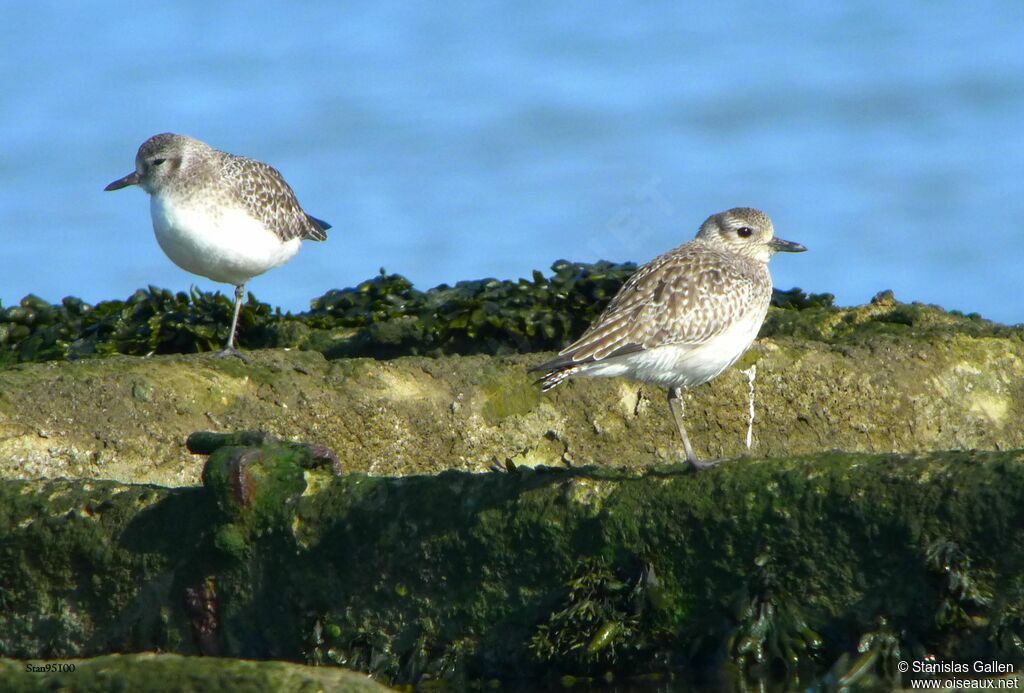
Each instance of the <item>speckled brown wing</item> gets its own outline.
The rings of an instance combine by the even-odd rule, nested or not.
[[[231,160],[225,167],[225,175],[230,175],[236,179],[231,187],[240,203],[244,205],[254,217],[261,220],[284,241],[296,238],[319,241],[326,240],[327,236],[325,232],[329,225],[312,217],[303,211],[293,191],[276,169],[266,163],[231,155]]]
[[[560,352],[559,357],[541,366],[537,370],[553,370],[627,354],[668,344],[702,344],[720,334],[748,311],[758,309],[771,294],[770,280],[765,267],[763,276],[756,274],[757,268],[747,263],[741,263],[728,254],[691,242],[654,260],[641,268],[624,284],[605,310],[581,338]]]
[[[717,256],[709,267],[705,262],[709,257],[699,258],[685,257],[670,263],[660,282],[654,289],[652,300],[641,308],[635,322],[638,327],[634,331],[641,339],[641,346],[646,349],[668,344],[702,344],[720,335],[731,326],[745,321],[749,314],[759,312],[766,308],[771,294],[771,281],[766,266],[758,263],[738,262],[734,256],[712,250],[711,255]]]

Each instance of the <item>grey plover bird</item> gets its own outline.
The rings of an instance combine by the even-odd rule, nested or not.
[[[235,335],[245,285],[250,279],[284,263],[295,255],[302,240],[324,241],[330,225],[304,212],[291,188],[276,169],[264,163],[217,150],[191,137],[164,132],[149,138],[139,147],[133,172],[107,185],[106,192],[137,184],[150,195],[150,209],[155,236],[161,248],[174,263],[186,271],[235,286],[235,302],[230,332],[222,354],[235,353]]]
[[[803,245],[775,238],[772,222],[761,210],[736,208],[710,216],[702,225],[696,238],[650,261],[631,276],[588,330],[555,358],[530,370],[546,372],[539,382],[545,392],[568,378],[579,376],[622,377],[668,387],[668,399],[689,463],[698,470],[715,465],[715,461],[700,461],[694,453],[683,423],[683,389],[711,381],[744,353],[756,337],[766,315],[772,292],[772,281],[766,264],[776,252],[805,252]]]

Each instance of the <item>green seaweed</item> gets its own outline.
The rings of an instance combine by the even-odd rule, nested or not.
[[[0,656],[70,657],[138,649],[295,660],[360,669],[386,682],[484,685],[488,681],[574,681],[675,674],[706,681],[731,670],[743,681],[805,682],[825,674],[837,682],[889,680],[894,657],[1022,661],[1024,473],[1021,452],[954,452],[913,455],[822,454],[766,460],[744,459],[696,475],[680,466],[653,470],[516,468],[515,473],[472,474],[457,472],[398,478],[334,474],[317,448],[252,434],[192,436],[193,447],[211,450],[205,489],[171,490],[95,481],[0,482]]]
[[[331,291],[312,301],[310,310],[293,316],[260,302],[250,293],[241,310],[237,334],[239,343],[246,349],[294,347],[321,351],[330,358],[371,355],[380,358],[412,355],[523,353],[560,348],[582,333],[637,267],[632,264],[595,263],[591,264],[557,261],[548,277],[535,270],[529,279],[509,280],[485,279],[419,290],[401,275],[384,273],[353,288]],[[195,353],[219,349],[225,340],[233,302],[223,294],[194,290],[176,293],[150,286],[125,300],[104,301],[93,306],[70,296],[56,306],[30,294],[16,306],[0,309],[0,366],[22,362],[34,362],[117,354],[150,354]],[[798,289],[776,293],[776,304],[789,310],[831,310],[832,298],[829,294],[808,295]]]
[[[563,667],[586,670],[594,665],[613,664],[621,650],[635,644],[638,627],[638,613],[633,609],[632,585],[618,579],[613,573],[607,561],[599,557],[583,557],[573,569],[573,577],[565,584],[566,592],[563,608],[552,612],[545,623],[539,625],[528,643],[528,649],[537,660],[544,663],[558,662]]]
[[[231,300],[218,293],[208,293],[193,289],[188,293],[174,293],[151,286],[134,294],[125,301],[106,301],[93,306],[73,297],[65,298],[60,305],[53,306],[36,296],[27,296],[16,306],[0,311],[0,365],[19,362],[45,361],[121,353],[139,355],[151,354],[194,353],[217,349],[224,343],[233,308]],[[268,342],[267,332],[273,316],[280,319],[280,312],[273,313],[268,305],[257,302],[250,296],[239,317],[239,331],[256,343]]]
[[[729,637],[728,652],[744,673],[756,679],[792,679],[801,671],[813,670],[815,658],[822,646],[822,637],[811,629],[796,600],[782,590],[770,554],[766,552],[754,559],[755,568],[738,596],[737,623]]]

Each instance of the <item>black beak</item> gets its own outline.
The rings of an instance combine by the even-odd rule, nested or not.
[[[807,250],[807,248],[801,244],[777,238],[773,238],[769,243],[769,245],[775,252],[803,252]]]
[[[114,181],[107,185],[104,189],[106,191],[111,191],[118,190],[131,185],[135,185],[139,183],[139,177],[137,172],[133,172],[123,177]]]

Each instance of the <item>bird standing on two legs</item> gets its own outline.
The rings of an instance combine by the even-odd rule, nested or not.
[[[245,284],[251,279],[291,259],[296,253],[302,240],[324,241],[330,225],[305,213],[292,190],[277,170],[264,163],[217,150],[191,137],[164,132],[142,143],[137,153],[135,171],[107,185],[107,192],[137,184],[151,196],[151,214],[155,235],[161,248],[174,263],[186,271],[235,286],[234,312],[226,345],[220,354],[235,354],[235,335]]]
[[[698,470],[713,466],[717,461],[700,461],[693,451],[683,423],[683,389],[709,382],[736,361],[747,350],[757,335],[768,311],[773,285],[767,264],[776,252],[805,252],[803,245],[775,238],[772,222],[764,212],[750,208],[736,208],[710,216],[702,225],[696,238],[650,261],[628,279],[603,312],[578,340],[560,352],[557,358],[531,369],[546,372],[539,381],[545,392],[567,379],[580,376],[623,377],[668,388],[668,399],[689,463]]]

